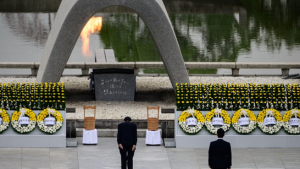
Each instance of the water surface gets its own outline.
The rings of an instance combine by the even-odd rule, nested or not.
[[[300,62],[300,1],[296,0],[185,0],[164,0],[165,5],[181,49],[184,60],[188,62]],[[95,13],[95,20],[101,18],[101,26],[98,21],[92,21],[91,25],[92,29],[89,33],[79,36],[78,40],[68,62],[85,62],[94,61],[95,49],[114,49],[117,62],[138,61],[161,61],[161,60],[150,33],[140,17],[135,12],[123,7],[111,7]],[[59,0],[48,1],[44,0],[1,0],[0,5],[0,62],[39,62],[43,54],[44,47],[56,13],[60,4]],[[231,70],[217,69],[208,70],[191,70],[192,73],[231,74]],[[254,70],[240,70],[242,74],[276,73],[280,75],[280,70]],[[16,70],[1,70],[2,74],[21,72]],[[80,73],[80,71],[65,70],[64,74]],[[161,72],[160,70],[144,70],[144,73]],[[299,70],[291,70],[291,73],[299,73]],[[30,70],[22,72],[28,74]]]

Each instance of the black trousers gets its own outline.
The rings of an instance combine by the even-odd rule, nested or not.
[[[126,169],[126,161],[128,161],[128,169],[133,169],[133,161],[134,151],[136,150],[132,151],[132,146],[134,145],[122,145],[123,147],[123,149],[121,149],[119,148],[121,156],[121,169]]]

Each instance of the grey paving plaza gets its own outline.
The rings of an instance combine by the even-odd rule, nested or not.
[[[107,138],[99,137],[98,141],[98,145],[83,145],[81,136],[78,138],[78,147],[70,148],[0,148],[0,168],[3,169],[117,169],[121,168],[120,155],[117,148],[116,138]],[[134,169],[208,169],[208,149],[190,149],[166,148],[163,146],[149,146],[145,145],[145,138],[139,138],[138,140],[137,149],[134,156]],[[232,148],[233,165],[232,168],[255,169],[257,168],[262,169],[300,169],[300,148],[254,148],[242,149]]]

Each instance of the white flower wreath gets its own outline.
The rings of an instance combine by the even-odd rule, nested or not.
[[[232,124],[233,128],[237,133],[244,134],[248,134],[255,130],[256,126],[256,117],[254,113],[248,109],[238,109],[233,115],[232,120]],[[249,125],[245,126],[241,126],[238,122],[242,115],[245,117],[247,117],[251,120],[250,121]]]
[[[38,116],[37,119],[38,128],[42,131],[48,134],[53,134],[55,133],[62,127],[63,123],[63,118],[61,114],[56,110],[55,109],[51,109],[47,108],[48,109],[44,109]],[[55,125],[51,126],[47,126],[44,124],[44,120],[46,116],[51,116],[55,117],[56,121]]]
[[[10,120],[9,121],[9,117],[8,113],[4,110],[6,109],[0,109],[0,116],[2,119],[2,124],[0,124],[0,134],[4,132],[4,131],[8,129]]]
[[[277,110],[273,109],[264,109],[258,114],[257,121],[258,126],[261,130],[263,133],[270,134],[274,134],[278,133],[281,128],[283,124],[282,120],[282,116]],[[273,126],[268,126],[264,125],[264,120],[267,115],[269,115],[274,116],[274,117],[276,120],[276,124]]]
[[[300,116],[300,113],[298,109],[293,109],[291,110],[290,110],[286,112],[285,113],[283,119],[283,127],[286,132],[290,134],[295,135],[300,134],[300,125],[299,125],[296,127],[291,126],[289,123],[290,118],[294,117],[298,119],[295,120],[299,120]]]
[[[31,132],[35,129],[36,121],[36,117],[35,113],[33,113],[31,109],[23,108],[18,111],[15,111],[12,116],[11,125],[13,129],[17,132],[22,134],[26,134]],[[29,118],[29,124],[26,126],[21,126],[18,121],[20,116],[28,116]]]
[[[187,134],[192,134],[190,135],[196,134],[203,128],[204,122],[204,118],[200,111],[194,110],[195,109],[191,109],[189,110],[183,111],[179,118],[178,122],[181,129]],[[194,126],[188,126],[186,122],[186,119],[190,117],[193,117],[197,119],[197,124]]]
[[[205,125],[208,131],[213,134],[217,134],[217,130],[222,127],[225,132],[230,129],[231,120],[229,115],[226,110],[218,109],[214,109],[212,110],[206,114],[205,119]],[[213,126],[211,121],[212,119],[215,115],[221,115],[222,119],[223,117],[224,123],[221,127],[215,127],[214,124]]]

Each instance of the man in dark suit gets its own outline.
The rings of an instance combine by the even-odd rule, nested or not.
[[[128,169],[132,169],[133,167],[133,160],[134,152],[136,148],[137,138],[137,128],[136,124],[132,123],[131,122],[131,118],[129,117],[125,117],[124,120],[124,122],[119,124],[118,127],[118,133],[117,138],[118,146],[120,151],[121,157],[121,167],[122,169],[126,169],[126,161],[128,161]]]
[[[223,129],[221,128],[217,130],[217,132],[218,140],[214,141],[210,143],[209,151],[209,155],[208,159],[209,167],[213,169],[230,169],[232,164],[232,160],[231,149],[230,143],[223,140],[224,135],[225,133]]]

